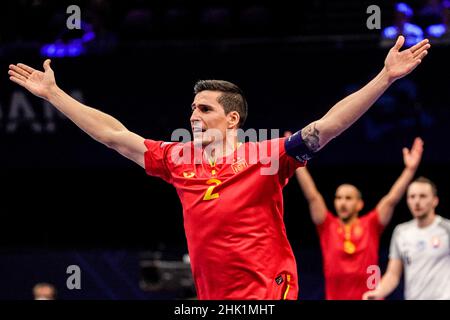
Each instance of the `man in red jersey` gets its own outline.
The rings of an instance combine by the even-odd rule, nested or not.
[[[326,299],[335,300],[360,300],[365,292],[368,291],[368,278],[373,272],[373,268],[378,266],[378,259],[379,243],[382,232],[391,219],[395,207],[404,195],[409,184],[414,177],[421,159],[423,150],[423,142],[420,138],[416,138],[411,149],[403,148],[403,159],[405,167],[401,175],[395,182],[388,193],[381,199],[373,210],[359,218],[359,213],[364,205],[361,193],[353,184],[343,184],[338,187],[335,194],[334,206],[337,213],[337,217],[331,213],[311,176],[306,168],[300,168],[296,170],[297,179],[309,205],[311,217],[318,231],[322,251],[325,280],[325,293]]]
[[[292,250],[287,239],[283,222],[282,188],[298,166],[302,165],[331,140],[346,129],[370,108],[373,104],[394,81],[408,74],[420,64],[430,46],[427,39],[409,49],[400,51],[405,39],[400,36],[397,42],[387,55],[383,68],[378,75],[363,88],[339,102],[322,118],[310,124],[289,138],[283,138],[257,143],[238,144],[238,129],[242,126],[247,114],[246,102],[239,88],[226,81],[200,81],[196,86],[191,119],[194,141],[187,143],[166,143],[146,139],[130,131],[118,120],[100,111],[81,104],[57,87],[49,59],[44,62],[44,73],[23,64],[10,65],[9,75],[11,80],[48,101],[94,139],[115,150],[144,168],[148,174],[159,177],[175,186],[183,207],[185,230],[198,297],[202,299],[296,299],[298,293],[296,264]]]

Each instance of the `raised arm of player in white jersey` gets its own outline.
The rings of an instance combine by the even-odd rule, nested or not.
[[[84,131],[94,139],[115,150],[129,159],[144,167],[144,153],[146,149],[143,138],[127,129],[121,122],[109,115],[93,108],[87,106],[79,102],[67,94],[57,86],[55,79],[54,73],[50,66],[50,60],[48,59],[43,63],[44,72],[32,68],[24,64],[10,65],[9,70],[10,80],[20,85],[35,95],[48,101]]]

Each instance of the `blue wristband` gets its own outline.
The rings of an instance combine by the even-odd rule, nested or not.
[[[301,131],[297,131],[297,132],[289,137],[285,140],[285,150],[288,155],[292,157],[301,162],[305,162],[309,160],[313,157],[313,152],[308,148],[303,139],[301,135]]]

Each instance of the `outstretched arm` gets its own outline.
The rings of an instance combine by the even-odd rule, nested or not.
[[[363,294],[362,300],[376,300],[383,299],[395,290],[399,283],[402,274],[403,268],[403,264],[401,259],[390,259],[388,263],[387,270],[383,276],[379,284],[375,290],[369,291]]]
[[[325,220],[328,209],[327,208],[323,197],[317,189],[313,179],[308,171],[305,167],[301,167],[296,170],[296,177],[303,192],[308,202],[311,218],[315,225],[321,225]]]
[[[391,48],[385,60],[384,67],[376,77],[360,90],[346,97],[331,108],[321,119],[311,123],[301,130],[301,135],[305,144],[311,152],[316,152],[326,145],[329,141],[343,132],[366,112],[386,90],[394,81],[405,76],[414,70],[421,62],[423,58],[428,54],[427,50],[431,47],[427,39],[406,50],[400,51],[403,45],[405,40],[403,36],[399,36],[395,45]]]
[[[388,194],[381,199],[376,208],[378,213],[381,224],[386,225],[390,222],[394,209],[403,196],[409,184],[412,180],[416,172],[422,157],[423,149],[423,142],[421,138],[416,138],[411,149],[403,148],[403,156],[405,167],[402,173],[391,188]]]
[[[116,119],[109,115],[93,108],[87,106],[74,99],[58,87],[55,80],[54,73],[50,66],[50,60],[48,59],[43,63],[44,72],[34,69],[24,64],[10,65],[9,70],[10,80],[20,85],[35,95],[48,101],[84,131],[94,139],[117,151],[131,160],[144,167],[144,154],[146,150],[144,139],[138,135],[127,130],[125,126]]]

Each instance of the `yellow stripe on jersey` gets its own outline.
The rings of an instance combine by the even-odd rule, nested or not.
[[[283,300],[286,300],[287,298],[287,297],[290,287],[289,283],[291,278],[290,275],[287,275],[287,286],[285,292],[283,296]]]

